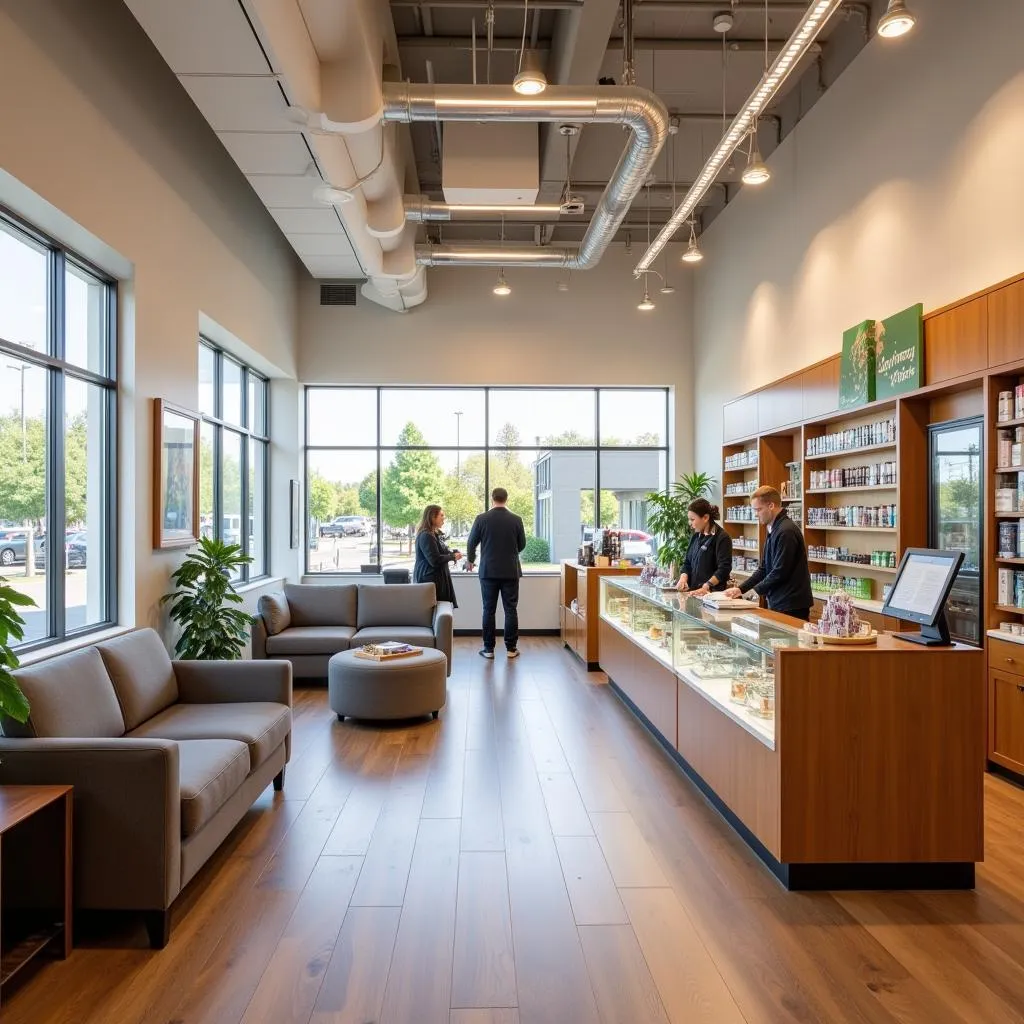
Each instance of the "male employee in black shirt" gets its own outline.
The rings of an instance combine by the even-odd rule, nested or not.
[[[733,587],[724,592],[726,597],[738,597],[750,590],[766,598],[770,609],[808,622],[813,602],[805,543],[801,530],[789,517],[782,505],[780,493],[775,487],[764,485],[755,490],[751,497],[751,504],[760,523],[768,528],[760,566],[740,587]]]

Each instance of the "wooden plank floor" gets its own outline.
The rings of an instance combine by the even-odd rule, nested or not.
[[[628,713],[599,673],[588,673],[553,639],[527,639],[518,662],[477,658],[478,641],[458,640],[448,704],[439,721],[380,728],[336,722],[321,688],[296,691],[293,759],[282,796],[268,790],[176,904],[171,942],[163,952],[151,952],[135,918],[89,922],[70,960],[45,965],[2,1008],[3,1024],[292,1024],[646,1024],[767,1024],[773,1022],[912,1024],[1024,1022],[1024,791],[994,777],[987,778],[986,858],[974,893],[786,894]]]

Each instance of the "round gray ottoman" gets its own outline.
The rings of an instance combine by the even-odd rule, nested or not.
[[[328,664],[328,684],[329,704],[340,720],[347,717],[375,720],[409,718],[424,715],[436,716],[446,702],[447,658],[443,652],[425,647],[420,655],[393,659],[381,662],[356,657],[353,651],[345,651],[332,656]]]

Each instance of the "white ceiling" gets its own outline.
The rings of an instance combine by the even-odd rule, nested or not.
[[[365,276],[335,210],[314,200],[312,191],[323,182],[298,124],[289,118],[285,96],[239,0],[124,0],[273,217],[311,274],[319,278],[361,279]]]

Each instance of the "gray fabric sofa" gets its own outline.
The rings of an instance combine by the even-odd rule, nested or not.
[[[15,674],[31,705],[31,716],[25,726],[5,718],[0,746],[0,784],[68,784],[74,786],[74,904],[78,908],[144,911],[152,946],[162,948],[169,936],[169,908],[187,883],[216,850],[268,785],[281,790],[291,745],[291,666],[283,661],[171,661],[157,632],[145,629],[18,670]]]
[[[447,675],[451,675],[453,617],[451,602],[437,601],[434,583],[386,585],[355,584],[333,585],[286,584],[282,592],[262,595],[252,629],[252,655],[254,659],[283,658],[291,661],[295,678],[326,678],[329,659],[335,654],[368,643],[390,640],[405,642],[442,651],[447,657]]]

